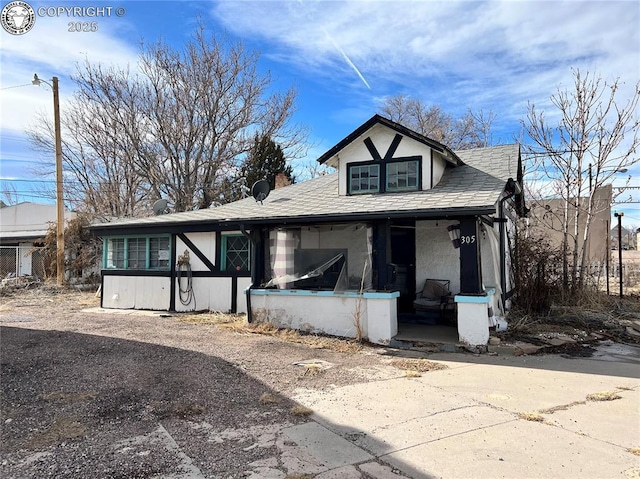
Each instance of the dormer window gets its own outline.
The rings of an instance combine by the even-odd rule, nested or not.
[[[350,194],[354,194],[375,193],[380,191],[380,164],[374,164],[360,165],[356,164],[349,167],[349,190]]]
[[[405,161],[393,162],[386,165],[386,192],[407,191],[418,190],[419,180],[419,160],[411,160],[409,161]]]
[[[420,167],[420,157],[412,157],[389,161],[380,160],[374,162],[360,163],[352,163],[348,165],[348,190],[351,195],[359,194],[392,192],[415,191],[420,189],[421,168]]]

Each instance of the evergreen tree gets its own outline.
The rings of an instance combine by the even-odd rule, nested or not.
[[[263,179],[268,181],[271,189],[275,189],[275,178],[279,173],[283,173],[292,183],[294,182],[293,169],[287,162],[281,147],[277,144],[268,136],[262,136],[256,135],[253,146],[243,164],[240,171],[240,177],[245,179],[245,183],[248,188],[251,188],[255,182]]]

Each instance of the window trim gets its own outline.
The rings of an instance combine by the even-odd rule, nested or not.
[[[352,162],[347,164],[347,194],[352,195],[390,193],[397,193],[418,191],[422,191],[422,171],[423,167],[422,162],[423,157],[419,154],[414,156],[400,157],[387,160],[382,159],[359,162]],[[388,171],[387,166],[392,164],[412,162],[417,162],[417,184],[415,188],[387,189],[387,183]],[[365,192],[353,192],[351,181],[351,167],[370,166],[372,165],[379,165],[379,178],[378,176],[379,186],[378,191],[374,192],[367,191]]]
[[[251,242],[244,234],[240,233],[223,233],[219,236],[221,237],[220,260],[220,271],[228,273],[247,273],[251,271]],[[227,270],[227,264],[228,238],[232,238],[234,237],[242,237],[247,239],[247,269],[238,271],[239,270]]]
[[[109,236],[103,238],[103,248],[102,269],[107,270],[147,271],[168,271],[171,269],[170,258],[166,266],[150,267],[151,255],[151,251],[150,246],[152,238],[167,238],[169,251],[171,253],[172,245],[171,235],[165,234],[153,234],[151,235],[131,235]],[[142,238],[145,242],[145,263],[144,267],[133,268],[129,266],[129,239],[141,240]],[[108,266],[109,244],[113,240],[124,240],[124,254],[122,267],[114,266]]]

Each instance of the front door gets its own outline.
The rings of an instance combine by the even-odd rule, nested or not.
[[[415,238],[415,221],[408,221],[406,222],[397,222],[391,225],[390,231],[391,241],[391,262],[395,271],[395,278],[393,278],[394,288],[400,292],[400,296],[398,300],[398,312],[401,313],[413,312],[413,302],[415,298],[415,257],[416,253]]]

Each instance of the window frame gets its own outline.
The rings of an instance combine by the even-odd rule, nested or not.
[[[251,243],[245,235],[241,233],[222,233],[220,236],[221,240],[220,255],[220,271],[228,273],[249,273],[251,270]],[[235,270],[237,269],[227,269],[228,265],[227,265],[228,243],[229,238],[236,238],[239,237],[243,238],[247,241],[246,258],[247,269]]]
[[[422,161],[423,157],[419,155],[415,156],[401,157],[388,160],[382,159],[378,160],[358,162],[352,162],[347,164],[347,194],[352,195],[407,192],[422,191],[422,170],[423,166]],[[388,174],[389,166],[401,163],[409,163],[414,161],[417,165],[416,172],[416,187],[388,188]],[[352,191],[352,176],[351,172],[353,168],[371,166],[378,165],[378,191]]]
[[[381,182],[382,174],[381,174],[384,170],[384,165],[381,165],[381,162],[374,162],[369,161],[365,162],[357,162],[348,164],[348,191],[350,195],[371,194],[382,192],[382,180]],[[377,169],[377,189],[373,190],[369,189],[364,191],[353,191],[352,176],[352,170],[356,168],[370,168],[375,166]]]
[[[171,235],[165,234],[156,234],[152,235],[137,235],[109,236],[103,238],[103,255],[102,268],[106,270],[152,271],[169,271],[171,267],[170,261],[172,245]],[[157,259],[156,261],[167,261],[166,265],[150,267],[151,257],[151,239],[160,239],[168,239],[168,244],[169,258],[166,260]],[[139,241],[144,239],[144,265],[136,267],[129,266],[129,240]],[[111,251],[108,244],[113,241],[122,242],[124,250],[122,261],[122,266],[116,265],[110,266],[109,261],[114,259],[109,257]],[[140,265],[140,257],[138,257],[136,264]],[[160,249],[158,243],[158,257]]]

